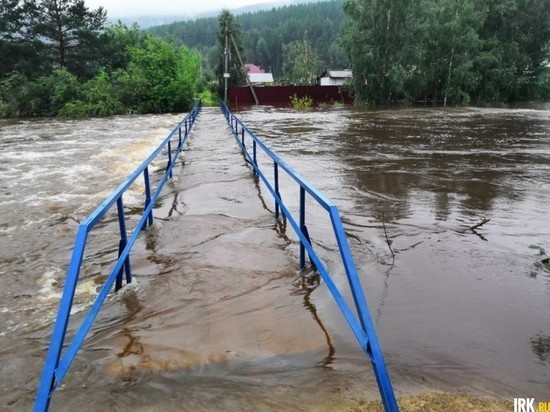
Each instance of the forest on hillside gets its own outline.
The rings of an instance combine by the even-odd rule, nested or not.
[[[310,50],[314,54],[311,74],[300,78],[314,79],[324,69],[352,68],[354,74],[353,87],[357,101],[372,104],[416,101],[420,100],[444,103],[469,103],[544,100],[550,99],[550,8],[545,0],[333,0],[316,3],[290,6],[234,16],[240,28],[242,45],[246,60],[272,72],[277,81],[299,83],[287,69]],[[219,67],[222,51],[216,37],[220,30],[218,18],[204,18],[150,28],[149,32],[200,51],[203,68],[211,75]]]
[[[242,42],[246,60],[272,72],[277,79],[283,79],[283,46],[292,42],[306,40],[314,49],[325,68],[342,69],[349,67],[347,56],[341,44],[341,34],[345,17],[342,0],[335,0],[315,3],[285,6],[264,11],[235,15],[235,21],[240,25]],[[161,37],[173,39],[175,43],[199,50],[206,70],[214,70],[220,57],[220,52],[217,40],[219,27],[218,16],[180,22],[149,28],[147,32]]]

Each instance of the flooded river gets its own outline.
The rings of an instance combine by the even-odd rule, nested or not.
[[[550,107],[533,109],[484,109],[480,108],[372,110],[345,108],[302,113],[263,106],[236,112],[245,124],[339,207],[397,395],[435,390],[458,391],[507,398],[532,396],[550,402],[550,270],[541,262],[550,251]],[[261,185],[259,194],[242,159],[231,162],[210,135],[224,125],[203,125],[191,137],[182,164],[155,212],[162,218],[140,242],[132,259],[140,297],[114,296],[67,377],[54,410],[138,409],[158,403],[168,409],[209,410],[318,410],[334,410],[320,393],[342,398],[349,405],[378,396],[369,366],[323,285],[304,295],[292,285],[297,273],[295,240],[276,233],[269,211],[272,201]],[[163,115],[72,121],[48,120],[0,121],[0,410],[28,410],[33,401],[78,223],[98,205],[166,136],[181,116]],[[77,296],[75,313],[87,308],[97,292],[97,283],[117,250],[98,238]],[[308,202],[310,235],[338,276],[337,249],[326,236],[326,216]],[[212,331],[214,323],[200,319],[230,319],[243,337],[255,333],[255,342]],[[282,195],[292,209],[297,205],[296,187],[283,180]],[[254,313],[273,318],[276,326],[262,328],[252,325]],[[141,187],[135,187],[124,202],[139,212]],[[186,351],[173,349],[184,326],[193,332],[185,337]],[[251,260],[236,260],[237,248],[249,248]],[[257,293],[266,298],[264,302],[242,300]],[[239,156],[233,140],[226,138],[232,155]],[[201,163],[192,156],[198,152],[209,158]],[[224,185],[222,195],[216,195],[216,182]],[[263,273],[263,280],[245,273]],[[144,369],[136,375],[126,369]]]

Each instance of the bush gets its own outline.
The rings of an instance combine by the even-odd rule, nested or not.
[[[69,102],[62,108],[57,113],[59,117],[68,118],[82,118],[91,117],[94,109],[90,104],[78,100],[73,102]]]
[[[50,101],[51,91],[43,81],[29,79],[26,75],[16,72],[14,72],[0,82],[0,116],[5,117],[31,116],[38,115],[47,115],[51,114]]]
[[[546,101],[550,100],[550,68],[545,68],[539,74],[536,79],[536,85],[534,94],[534,98],[539,100]]]
[[[56,113],[61,117],[77,118],[90,117],[102,117],[126,113],[126,109],[118,97],[114,87],[111,83],[109,76],[105,71],[101,71],[95,78],[86,82],[82,88],[82,99],[78,99],[73,101],[68,102]]]
[[[55,114],[65,106],[69,102],[77,100],[81,98],[82,90],[82,86],[79,82],[76,76],[70,73],[65,69],[60,69],[53,72],[51,75],[41,78],[47,86],[48,89],[51,90],[50,97],[50,110],[51,114]]]
[[[211,107],[220,105],[219,104],[219,100],[216,94],[211,92],[210,90],[205,90],[198,94],[198,98],[201,99],[203,105],[206,106]]]
[[[290,98],[292,106],[295,110],[302,111],[308,110],[312,107],[313,103],[313,99],[307,95],[303,97],[299,97],[295,94]]]

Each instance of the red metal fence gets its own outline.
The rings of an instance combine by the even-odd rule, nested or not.
[[[313,104],[316,105],[323,103],[332,104],[330,103],[352,104],[353,98],[348,90],[339,86],[266,86],[264,87],[253,87],[256,94],[261,105],[291,106],[290,99],[294,95],[300,98],[307,96],[313,99]],[[230,87],[228,90],[228,103],[231,108],[237,108],[241,106],[254,105],[254,99],[251,90],[245,86],[243,87]]]

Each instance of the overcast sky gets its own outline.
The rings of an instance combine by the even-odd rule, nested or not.
[[[272,0],[180,0],[85,0],[86,5],[91,9],[95,9],[100,6],[104,7],[107,11],[109,17],[144,16],[150,15],[163,16],[175,14],[176,15],[194,15],[200,13],[212,11],[217,12],[224,8],[232,9],[257,4],[274,2]]]

